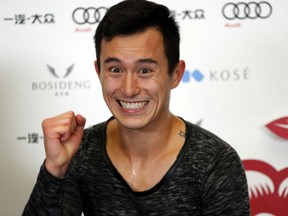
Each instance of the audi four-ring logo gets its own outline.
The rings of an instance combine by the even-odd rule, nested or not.
[[[263,19],[268,18],[272,13],[272,7],[268,2],[264,1],[258,3],[256,2],[251,2],[247,3],[243,2],[235,3],[229,3],[225,4],[222,10],[223,15],[226,19],[230,20],[237,19],[247,19],[245,18],[252,19],[260,18]]]
[[[103,17],[106,13],[108,9],[109,8],[103,7],[96,8],[94,7],[90,7],[86,8],[82,7],[78,7],[73,11],[72,16],[74,22],[81,25],[86,24],[95,24],[100,22]]]

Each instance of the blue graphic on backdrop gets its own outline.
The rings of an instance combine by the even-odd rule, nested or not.
[[[195,70],[191,72],[192,71],[187,70],[186,69],[182,78],[182,82],[190,82],[190,80],[192,77],[195,81],[200,82],[204,79],[204,76],[202,72],[198,70]]]

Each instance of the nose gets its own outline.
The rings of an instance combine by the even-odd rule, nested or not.
[[[137,96],[135,95],[139,94],[140,90],[138,83],[137,75],[136,75],[132,73],[126,73],[124,77],[123,76],[122,85],[122,92],[125,96],[130,97]]]

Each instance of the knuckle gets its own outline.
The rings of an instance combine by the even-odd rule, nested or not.
[[[41,125],[43,129],[47,129],[49,127],[50,123],[50,119],[44,119],[41,124]]]
[[[76,115],[75,114],[73,111],[69,111],[65,114],[68,116],[72,118]]]

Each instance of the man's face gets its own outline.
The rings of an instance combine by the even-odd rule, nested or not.
[[[170,77],[168,74],[168,62],[164,50],[162,34],[154,28],[150,28],[143,32],[127,36],[116,36],[110,41],[103,40],[101,46],[100,64],[101,71],[98,70],[95,62],[96,69],[102,86],[103,97],[107,105],[114,116],[123,127],[134,129],[140,129],[162,119],[167,119],[169,113],[169,101],[171,89],[177,86],[181,78],[183,72],[174,73]]]

